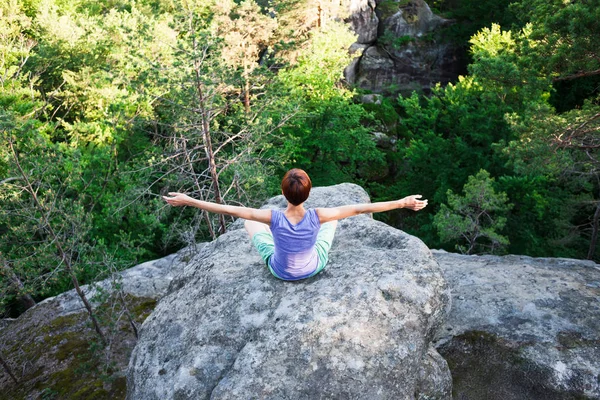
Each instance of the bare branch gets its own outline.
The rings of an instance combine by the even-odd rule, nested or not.
[[[588,71],[583,71],[573,74],[565,76],[558,77],[553,79],[553,82],[577,79],[579,78],[600,75],[600,69],[596,69],[598,70]]]

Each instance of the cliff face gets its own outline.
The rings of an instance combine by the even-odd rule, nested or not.
[[[327,269],[316,277],[298,282],[283,282],[272,277],[251,245],[241,224],[202,249],[171,284],[168,292],[142,327],[140,339],[131,357],[128,373],[128,399],[223,399],[258,398],[271,399],[334,398],[405,399],[421,398],[450,399],[451,380],[447,364],[430,344],[436,331],[442,323],[449,307],[448,290],[439,268],[427,247],[416,238],[363,215],[340,222]],[[331,206],[369,201],[365,192],[356,185],[344,184],[326,188],[314,188],[308,203],[309,207]],[[265,207],[281,207],[285,204],[281,196],[271,200]]]
[[[349,22],[358,36],[357,41],[351,48],[356,57],[345,71],[346,80],[351,84],[378,93],[400,93],[408,94],[413,90],[422,90],[427,91],[438,82],[445,83],[455,81],[460,73],[464,73],[464,67],[461,55],[456,47],[439,39],[437,31],[451,22],[433,14],[426,2],[422,0],[352,0],[350,7],[351,16]]]

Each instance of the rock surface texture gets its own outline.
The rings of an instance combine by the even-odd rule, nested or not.
[[[450,24],[450,21],[435,15],[424,0],[353,0],[350,4],[351,16],[348,21],[358,36],[357,41],[350,49],[351,53],[355,54],[355,58],[345,70],[345,78],[350,84],[378,93],[397,93],[410,94],[414,89],[427,91],[438,82],[445,83],[455,81],[465,68],[463,58],[458,48],[440,39],[438,33],[439,29]]]
[[[451,381],[447,364],[430,344],[449,309],[449,293],[441,272],[430,251],[420,240],[372,219],[367,214],[340,221],[326,270],[313,278],[297,282],[283,282],[271,276],[239,223],[229,232],[203,248],[184,268],[142,327],[140,339],[131,357],[128,373],[128,399],[370,399],[450,399]],[[313,188],[307,207],[324,207],[369,201],[365,192],[356,185],[344,184],[325,188]],[[272,200],[264,207],[281,209],[286,204],[280,195]]]
[[[452,370],[455,398],[476,399],[578,399],[587,398],[600,399],[600,266],[590,261],[552,258],[534,258],[523,256],[467,256],[437,251],[433,251],[451,288],[453,300],[452,309],[437,338],[438,349],[448,362]]]
[[[96,314],[102,319],[104,332],[111,344],[99,355],[93,355],[90,350],[98,341],[81,300],[73,290],[45,300],[28,310],[16,319],[0,319],[0,352],[20,382],[16,384],[0,366],[0,400],[31,399],[89,399],[124,398],[126,389],[125,373],[130,354],[136,342],[130,323],[122,312],[122,304],[119,298],[124,299],[134,323],[140,325],[154,307],[157,299],[165,293],[174,275],[184,264],[189,248],[164,258],[144,263],[123,272],[115,279],[108,279],[92,285],[85,285],[81,287],[94,306]],[[96,368],[99,358],[104,362],[110,362],[112,374],[110,381],[103,379]],[[122,296],[116,296],[111,289],[117,281],[122,289]]]

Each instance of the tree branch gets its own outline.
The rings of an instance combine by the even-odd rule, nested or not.
[[[571,80],[580,78],[585,77],[600,75],[600,69],[596,69],[598,70],[590,71],[583,71],[575,74],[559,77],[553,79],[553,82]]]

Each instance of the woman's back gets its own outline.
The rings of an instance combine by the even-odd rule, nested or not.
[[[275,247],[274,253],[270,260],[269,264],[279,277],[286,279],[300,279],[304,276],[308,276],[316,270],[318,263],[318,256],[314,246],[316,241],[320,226],[318,215],[314,209],[309,209],[305,213],[303,218],[295,224],[288,220],[284,213],[279,210],[272,210],[270,229],[272,233]]]

